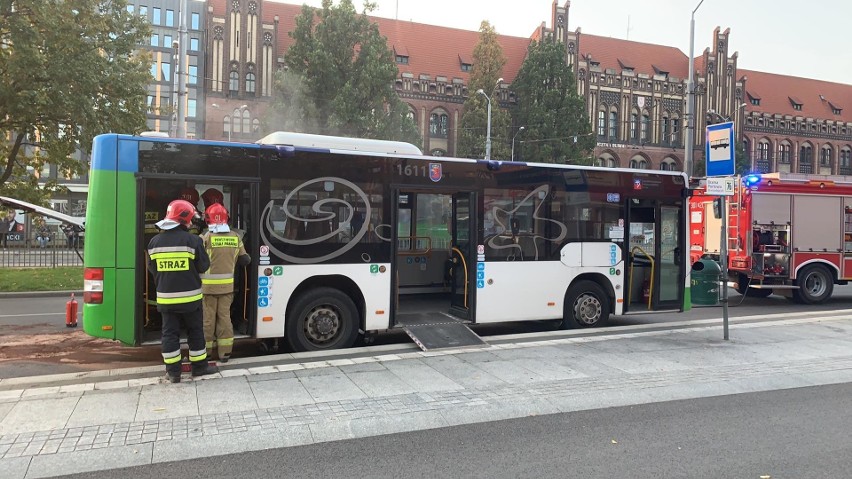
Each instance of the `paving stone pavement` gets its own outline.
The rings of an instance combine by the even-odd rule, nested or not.
[[[270,366],[224,369],[219,375],[167,385],[161,377],[0,391],[0,468],[6,477],[42,477],[265,449],[529,416],[652,402],[848,382],[852,380],[852,314],[731,325],[731,341],[722,341],[720,327],[703,325],[680,330],[648,331],[589,337],[563,337],[465,350],[404,353],[342,359],[320,359]]]

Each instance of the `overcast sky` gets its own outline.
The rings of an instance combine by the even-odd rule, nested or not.
[[[852,26],[852,0],[704,0],[695,15],[695,54],[700,54],[711,42],[713,28],[731,29],[730,51],[739,51],[739,68],[813,78],[852,85]],[[674,46],[689,54],[690,15],[700,0],[572,0],[569,16],[569,28],[597,35]],[[543,21],[549,22],[552,0],[373,0],[379,7],[372,15],[478,31],[480,21],[488,19],[500,34],[527,37]],[[286,3],[321,5],[321,0],[282,0]],[[353,0],[360,11],[362,0]]]

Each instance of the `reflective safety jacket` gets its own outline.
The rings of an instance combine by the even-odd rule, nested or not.
[[[179,227],[163,231],[150,240],[147,252],[148,260],[147,265],[148,269],[154,276],[156,286],[158,310],[162,311],[175,310],[185,310],[188,303],[202,300],[200,272],[205,271],[209,268],[210,261],[208,255],[204,249],[201,238],[188,232],[184,227]]]
[[[242,236],[233,231],[221,233],[214,233],[207,231],[201,237],[206,251],[210,258],[210,268],[201,275],[203,294],[228,294],[234,291],[235,268],[237,264],[246,265],[250,263],[250,258],[245,249]]]

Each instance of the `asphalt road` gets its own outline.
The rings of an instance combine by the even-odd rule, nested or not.
[[[0,310],[0,378],[152,365],[160,364],[159,346],[150,346],[138,348],[125,347],[114,341],[95,339],[85,335],[81,327],[65,328],[64,310],[68,298],[2,298]],[[824,304],[812,306],[795,304],[782,297],[773,295],[767,298],[745,298],[730,289],[729,314],[731,318],[769,314],[823,310],[852,309],[852,285],[835,287],[835,295]],[[721,318],[722,307],[696,307],[688,313],[657,313],[611,317],[610,325],[617,326],[644,324],[664,324],[668,322],[701,319]],[[547,331],[556,328],[555,321],[547,322],[532,322],[474,326],[474,331],[483,336]],[[261,356],[256,340],[237,340],[234,357]],[[374,344],[390,344],[411,342],[410,338],[401,331],[380,334]]]
[[[668,402],[535,417],[263,451],[69,476],[76,478],[100,478],[225,477],[234,479],[264,477],[312,478],[444,478],[483,477],[494,478],[545,477],[658,479],[663,478],[847,478],[852,465],[852,441],[848,441],[852,420],[852,384],[834,385]]]

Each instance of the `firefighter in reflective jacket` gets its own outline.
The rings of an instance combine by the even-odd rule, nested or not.
[[[220,361],[225,362],[229,360],[233,348],[234,334],[230,311],[234,295],[234,287],[235,269],[237,265],[244,266],[250,264],[250,257],[246,252],[241,235],[229,229],[227,209],[220,203],[213,203],[205,210],[205,220],[208,225],[208,231],[201,236],[206,251],[210,258],[210,268],[201,275],[203,296],[204,332],[207,350],[211,350],[215,343]]]
[[[150,240],[147,251],[147,267],[154,277],[157,295],[157,307],[162,317],[162,352],[168,379],[175,384],[181,381],[181,370],[180,327],[183,320],[188,333],[189,358],[192,376],[201,376],[218,372],[218,367],[208,364],[204,335],[202,313],[202,293],[200,272],[208,269],[210,262],[200,237],[190,234],[187,229],[197,214],[195,207],[186,200],[174,200],[168,206],[165,218],[156,224],[162,231]]]

